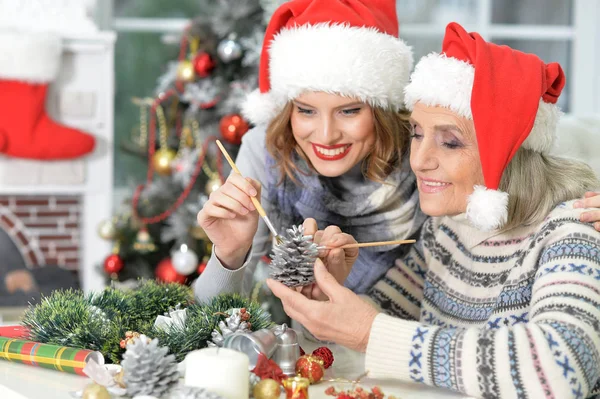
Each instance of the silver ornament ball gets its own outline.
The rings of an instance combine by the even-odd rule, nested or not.
[[[178,250],[173,252],[171,258],[174,269],[180,274],[184,275],[188,275],[192,273],[197,270],[198,264],[198,257],[195,252],[188,248],[187,244],[183,244]]]
[[[220,42],[217,48],[217,53],[219,57],[223,62],[228,63],[239,59],[242,57],[243,51],[241,44],[235,40],[231,38],[227,38]]]

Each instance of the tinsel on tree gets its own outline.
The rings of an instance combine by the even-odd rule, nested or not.
[[[196,216],[211,193],[223,183],[229,170],[215,144],[216,139],[223,141],[231,155],[236,156],[242,137],[250,127],[240,114],[240,107],[247,94],[256,88],[258,81],[258,65],[265,28],[270,16],[283,0],[199,0],[199,8],[207,11],[192,20],[181,36],[179,55],[166,66],[164,74],[157,79],[157,85],[153,93],[141,93],[139,98],[132,99],[139,108],[139,130],[121,145],[126,150],[147,158],[148,170],[146,181],[139,185],[111,220],[104,221],[99,227],[99,235],[114,243],[112,254],[108,254],[104,262],[104,270],[111,279],[121,281],[136,281],[140,278],[155,278],[168,282],[190,283],[201,273],[212,250],[212,246],[202,229],[196,225]]]

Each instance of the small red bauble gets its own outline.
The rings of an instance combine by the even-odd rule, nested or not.
[[[104,271],[109,274],[117,273],[121,271],[122,270],[124,266],[124,262],[122,258],[117,254],[111,254],[105,259],[104,264]]]
[[[170,283],[175,282],[181,284],[185,284],[187,277],[178,273],[173,266],[172,262],[170,258],[166,258],[159,263],[155,270],[155,275],[158,280],[164,282]]]
[[[325,347],[319,347],[312,352],[312,355],[318,357],[322,359],[324,364],[324,368],[327,369],[333,364],[334,358],[333,354],[329,348]]]
[[[196,75],[202,78],[209,76],[211,72],[215,67],[215,63],[212,58],[209,54],[205,52],[200,52],[193,58],[192,62]]]
[[[304,355],[299,358],[296,363],[296,374],[300,376],[309,380],[311,384],[321,381],[324,375],[324,371],[323,362],[320,358],[310,355]]]
[[[235,145],[240,145],[243,136],[249,129],[249,124],[240,115],[236,114],[231,114],[223,117],[220,122],[220,129],[223,139],[229,143]]]
[[[207,266],[207,262],[204,261],[199,264],[197,271],[198,274],[202,274],[206,268]]]

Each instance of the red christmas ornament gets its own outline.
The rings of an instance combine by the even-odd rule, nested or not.
[[[222,136],[228,143],[236,145],[240,145],[243,136],[249,129],[249,124],[240,115],[236,114],[231,114],[223,117],[220,122],[220,129]]]
[[[172,262],[170,258],[166,258],[161,261],[158,265],[155,270],[155,275],[158,280],[169,283],[175,282],[181,284],[185,284],[187,277],[178,273],[173,266]]]
[[[325,347],[319,347],[312,352],[312,355],[318,357],[322,359],[324,364],[324,368],[327,369],[332,365],[334,361],[334,357],[332,352],[329,348]]]
[[[204,52],[200,52],[193,58],[192,62],[194,69],[197,75],[202,78],[209,76],[211,72],[214,68],[216,64],[215,63],[212,58],[208,53]]]
[[[107,274],[111,274],[120,272],[123,268],[124,266],[124,262],[122,258],[117,254],[111,254],[105,259],[104,264],[104,270]]]
[[[202,274],[203,273],[207,266],[207,262],[206,261],[202,261],[199,265],[197,271],[198,274]]]
[[[251,372],[258,376],[261,380],[268,379],[272,379],[276,381],[281,384],[282,380],[288,377],[283,372],[276,362],[272,360],[267,358],[263,353],[259,353],[257,362],[255,368]]]
[[[304,356],[305,354],[305,352],[301,346],[299,348],[300,352],[300,356]]]
[[[323,362],[320,358],[310,355],[304,355],[299,358],[296,363],[296,374],[300,376],[309,380],[311,384],[321,381],[324,375],[324,371]]]

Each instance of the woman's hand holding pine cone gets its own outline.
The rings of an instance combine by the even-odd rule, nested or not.
[[[319,257],[323,262],[327,269],[339,284],[343,285],[358,255],[359,248],[338,248],[344,245],[356,243],[356,240],[350,235],[342,232],[340,228],[336,226],[328,226],[323,230],[318,230],[317,224],[315,219],[309,218],[303,222],[304,232],[305,235],[313,235],[313,240],[317,245],[330,247],[331,249],[321,250]],[[316,283],[296,289],[306,297],[310,299],[325,301],[329,299],[323,292]]]
[[[260,201],[261,186],[259,182],[250,178],[245,178],[238,174],[232,173],[221,187],[210,194],[209,199],[197,216],[198,225],[203,228],[214,247],[214,252],[224,267],[232,270],[239,269],[243,264],[257,230],[259,214],[253,204],[250,197],[255,197]]]

